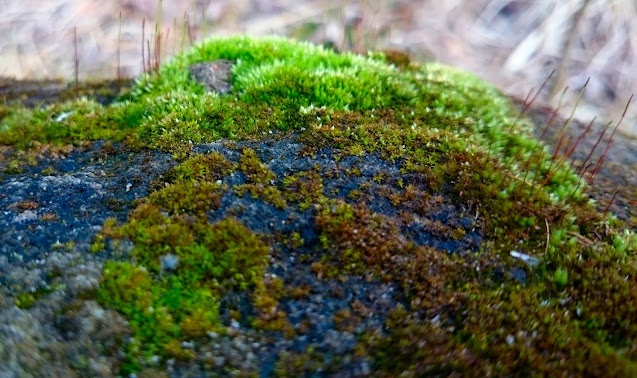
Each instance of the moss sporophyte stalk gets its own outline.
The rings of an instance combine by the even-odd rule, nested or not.
[[[131,336],[123,345],[122,373],[138,372],[151,367],[202,362],[203,370],[226,373],[241,367],[206,363],[210,334],[232,338],[244,332],[269,340],[274,356],[265,351],[256,358],[277,362],[271,371],[283,375],[336,372],[362,360],[382,374],[445,375],[449,373],[499,375],[637,375],[637,237],[622,222],[599,211],[585,194],[586,186],[568,164],[555,164],[547,146],[533,138],[531,121],[521,118],[507,97],[472,75],[437,63],[418,64],[397,53],[371,52],[362,56],[286,39],[242,37],[208,39],[162,66],[158,74],[142,74],[129,93],[107,107],[83,98],[36,109],[5,107],[0,120],[0,144],[13,146],[18,160],[44,145],[67,146],[105,139],[123,143],[132,151],[151,149],[170,153],[178,163],[153,184],[151,194],[137,202],[125,221],[107,220],[90,251],[108,256],[95,298],[103,306],[117,310],[129,321]],[[320,327],[291,313],[329,285],[324,326],[349,336],[353,346],[339,359],[306,341],[305,334],[318,335]],[[345,304],[351,281],[395,289],[384,310],[362,295]],[[113,252],[119,242],[133,243],[130,251],[120,256]],[[224,62],[228,77],[215,77],[214,62]],[[296,347],[285,349],[275,340],[287,339]],[[24,307],[38,299],[21,295]],[[202,87],[200,75],[209,81]]]

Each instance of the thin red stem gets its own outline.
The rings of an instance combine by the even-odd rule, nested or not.
[[[613,130],[610,137],[606,144],[604,152],[595,167],[591,173],[592,175],[591,180],[593,180],[595,176],[598,172],[604,160],[607,155],[610,145],[612,144],[613,138],[615,134],[622,122],[632,101],[634,95],[631,95],[627,103],[623,113],[618,123]]]
[[[605,214],[607,213],[614,202],[619,191],[619,189],[616,189],[610,201],[606,207],[604,211],[604,215]]]

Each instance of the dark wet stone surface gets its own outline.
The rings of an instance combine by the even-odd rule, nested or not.
[[[91,300],[77,300],[89,297],[98,287],[101,279],[102,263],[109,256],[87,252],[95,234],[99,232],[105,219],[111,216],[123,222],[133,207],[133,201],[148,194],[150,181],[175,164],[169,155],[155,151],[133,152],[97,142],[86,148],[79,148],[64,157],[39,157],[36,166],[24,165],[22,173],[4,176],[0,183],[0,298],[0,335],[4,349],[0,353],[0,376],[72,376],[76,374],[110,376],[117,373],[117,349],[128,332],[128,326],[122,316],[111,310],[103,308]],[[32,305],[16,307],[18,297],[27,293],[34,293],[36,299]],[[129,241],[119,246],[120,255],[131,248]]]
[[[119,80],[112,80],[98,81],[94,83],[82,82],[78,86],[61,80],[17,80],[0,76],[0,102],[5,102],[9,104],[13,104],[18,103],[27,107],[36,107],[45,105],[58,103],[83,96],[93,99],[103,105],[109,104],[119,97],[122,92],[131,86],[134,80],[127,78]]]
[[[100,152],[100,143],[96,143],[88,150],[74,152],[64,159],[44,159],[35,167],[27,167],[22,174],[7,177],[0,182],[0,227],[3,231],[0,237],[0,255],[19,259],[27,262],[35,258],[43,258],[54,244],[73,242],[77,245],[89,245],[95,233],[99,231],[104,221],[111,216],[123,222],[134,200],[147,195],[150,181],[174,164],[170,156],[156,152],[146,152],[140,153],[124,152],[104,157]],[[42,175],[42,167],[52,168],[52,174]],[[25,201],[34,203],[25,210]]]
[[[351,191],[360,189],[361,185],[367,183],[372,185],[365,190],[363,199],[370,211],[390,217],[396,217],[399,210],[411,211],[408,207],[401,205],[393,206],[387,198],[379,195],[381,188],[387,185],[374,182],[373,178],[380,173],[392,178],[402,177],[400,170],[400,163],[390,163],[371,153],[363,157],[348,156],[338,160],[336,150],[330,147],[318,150],[314,157],[302,157],[298,154],[303,145],[292,139],[285,139],[262,142],[239,142],[229,150],[227,144],[217,143],[201,146],[195,151],[199,153],[218,152],[237,164],[242,148],[253,148],[259,157],[277,176],[279,181],[285,177],[301,172],[318,171],[323,180],[323,193],[329,198],[341,198],[352,205],[361,201],[348,198]],[[284,211],[262,200],[254,200],[248,195],[240,197],[233,193],[226,193],[222,198],[222,204],[219,210],[211,214],[211,221],[223,219],[230,215],[234,215],[253,231],[264,234],[275,232],[288,233],[299,230],[305,240],[313,241],[316,237],[314,226],[315,211],[295,211],[296,206],[289,206]],[[422,221],[418,220],[404,225],[403,232],[416,244],[443,249],[449,252],[471,250],[475,251],[482,241],[482,235],[474,229],[474,222],[441,193],[444,203],[440,208],[434,209],[427,215],[431,221],[439,221],[443,224],[467,229],[466,237],[458,240],[452,240],[442,235],[425,231]],[[230,186],[244,184],[246,179],[241,172],[235,172],[224,182]],[[351,174],[352,170],[360,170],[360,175]],[[405,178],[405,185],[409,184],[409,179]],[[339,172],[332,177],[334,171]]]

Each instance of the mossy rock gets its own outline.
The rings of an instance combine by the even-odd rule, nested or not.
[[[42,163],[41,150],[71,145],[93,151],[91,141],[109,140],[106,163],[125,154],[173,161],[138,174],[154,177],[135,198],[109,200],[109,216],[99,233],[86,229],[94,243],[69,247],[104,263],[99,289],[82,295],[120,313],[129,321],[132,338],[123,341],[117,367],[123,373],[165,370],[170,373],[202,375],[238,372],[261,375],[335,374],[484,375],[634,375],[637,371],[637,256],[637,237],[624,222],[597,209],[586,193],[587,184],[562,158],[552,159],[548,147],[532,136],[533,127],[499,91],[471,75],[437,63],[419,64],[393,53],[342,54],[310,44],[283,39],[242,37],[207,40],[163,66],[157,74],[140,76],[130,92],[108,106],[84,98],[33,110],[7,105],[0,112],[0,144],[6,145],[2,185],[13,185],[17,177],[31,178]],[[220,60],[232,63],[228,94],[208,92],[189,74],[191,65]],[[44,299],[38,296],[28,302],[31,309]],[[46,167],[46,175],[64,175]]]

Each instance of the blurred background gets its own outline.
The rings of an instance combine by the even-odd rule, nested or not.
[[[157,23],[162,37],[161,59],[165,60],[207,36],[246,33],[256,35],[278,34],[330,45],[339,50],[363,52],[369,49],[395,49],[407,51],[418,61],[438,60],[472,72],[493,83],[509,95],[523,100],[533,88],[539,88],[550,73],[556,70],[535,105],[557,105],[562,91],[568,87],[561,108],[566,115],[570,112],[584,83],[591,77],[575,116],[586,122],[594,116],[603,121],[618,121],[631,94],[637,86],[637,2],[633,0],[540,0],[534,1],[488,0],[360,0],[163,0],[0,0],[0,77],[35,80],[46,79],[74,80],[76,47],[80,80],[137,76],[142,70],[142,44],[145,39],[152,45]],[[629,109],[621,129],[626,133],[637,136],[637,103]]]

